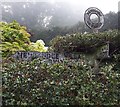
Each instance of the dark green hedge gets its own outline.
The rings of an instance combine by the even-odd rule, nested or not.
[[[112,31],[107,31],[103,32],[95,33],[79,34],[79,33],[63,36],[59,36],[55,37],[52,41],[51,39],[50,45],[52,50],[56,52],[60,52],[61,54],[61,52],[65,53],[66,51],[66,53],[75,52],[90,53],[94,53],[95,52],[100,48],[106,44],[107,44],[108,40],[110,43],[111,53],[115,51],[120,51],[120,32],[117,31],[119,30],[110,30]]]
[[[101,66],[98,74],[94,74],[92,66],[88,64],[83,62],[82,60],[77,62],[73,61],[68,61],[66,60],[62,63],[48,64],[44,62],[44,64],[40,59],[36,59],[30,62],[26,61],[17,61],[10,59],[12,60],[3,61],[2,82],[2,87],[3,95],[2,93],[3,102],[2,100],[3,105],[47,105],[45,104],[52,105],[116,105],[120,104],[120,96],[119,98],[120,90],[120,69],[114,69],[115,65],[114,63],[110,64],[104,64],[104,66]]]

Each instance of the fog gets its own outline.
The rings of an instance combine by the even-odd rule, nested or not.
[[[13,20],[16,20],[22,24],[28,25],[29,27],[31,23],[35,28],[42,28],[40,27],[47,28],[48,28],[56,26],[70,26],[74,25],[80,21],[81,22],[83,22],[84,17],[84,13],[87,8],[92,7],[96,7],[100,9],[103,13],[104,14],[111,12],[109,11],[116,12],[117,12],[118,8],[118,0],[109,0],[111,1],[105,0],[91,0],[93,1],[87,0],[66,0],[65,2],[62,0],[61,1],[57,0],[46,0],[46,2],[43,2],[40,0],[41,2],[34,2],[37,0],[29,0],[32,2],[18,2],[19,0],[15,2],[11,2],[8,0],[7,1],[9,2],[3,2],[2,5],[2,16],[3,21],[5,21],[9,22]]]

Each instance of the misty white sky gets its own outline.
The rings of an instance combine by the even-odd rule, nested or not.
[[[120,0],[46,0],[49,1],[54,4],[56,1],[59,2],[57,1],[61,2],[61,1],[70,3],[72,8],[76,8],[80,9],[81,8],[83,10],[85,10],[90,7],[96,7],[100,9],[104,14],[109,12],[110,11],[118,12],[118,3]]]
[[[66,2],[70,4],[71,5],[71,9],[72,8],[80,10],[79,9],[85,10],[90,7],[96,7],[100,9],[104,14],[108,13],[110,11],[118,12],[118,3],[120,0],[0,0],[3,2],[29,2],[27,1],[32,2],[49,2],[53,4],[54,6],[55,2]]]

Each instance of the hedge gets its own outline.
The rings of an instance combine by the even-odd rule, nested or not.
[[[12,59],[9,60],[5,61],[3,61],[2,80],[2,89],[3,93],[2,95],[3,101],[2,99],[3,106],[6,105],[119,105],[120,103],[120,96],[119,98],[120,90],[120,81],[119,79],[120,75],[120,71],[119,69],[115,69],[116,64],[112,63],[108,64],[106,63],[101,66],[98,74],[93,73],[93,66],[88,63],[84,63],[82,60],[78,60],[78,63],[73,60],[64,60],[64,62],[60,63],[48,64],[50,63],[43,62],[39,59],[33,59],[35,60],[29,62],[27,61],[20,61]]]

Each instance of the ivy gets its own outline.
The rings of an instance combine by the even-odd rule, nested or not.
[[[116,49],[120,47],[120,36],[118,31],[116,30],[112,30],[114,31],[108,31],[96,33],[80,34],[79,33],[63,36],[58,36],[53,39],[50,43],[50,44],[52,51],[65,53],[69,53],[75,51],[73,52],[87,53],[91,53],[91,52],[93,53],[100,49],[102,46],[106,45],[108,41],[110,42],[112,50],[112,52]]]
[[[116,65],[114,63],[110,64],[104,64],[104,65],[100,67],[100,71],[99,74],[94,74],[93,70],[90,64],[89,63],[85,64],[81,64],[80,61],[77,62],[66,60],[65,59],[63,63],[47,64],[46,62],[42,62],[42,60],[38,59],[29,62],[27,61],[20,61],[11,59],[3,62],[3,69],[2,76],[3,80],[2,84],[3,100],[3,105],[47,105],[45,104],[54,105],[119,105],[119,85],[120,83],[119,78],[120,74],[119,69],[117,69],[113,70]]]

